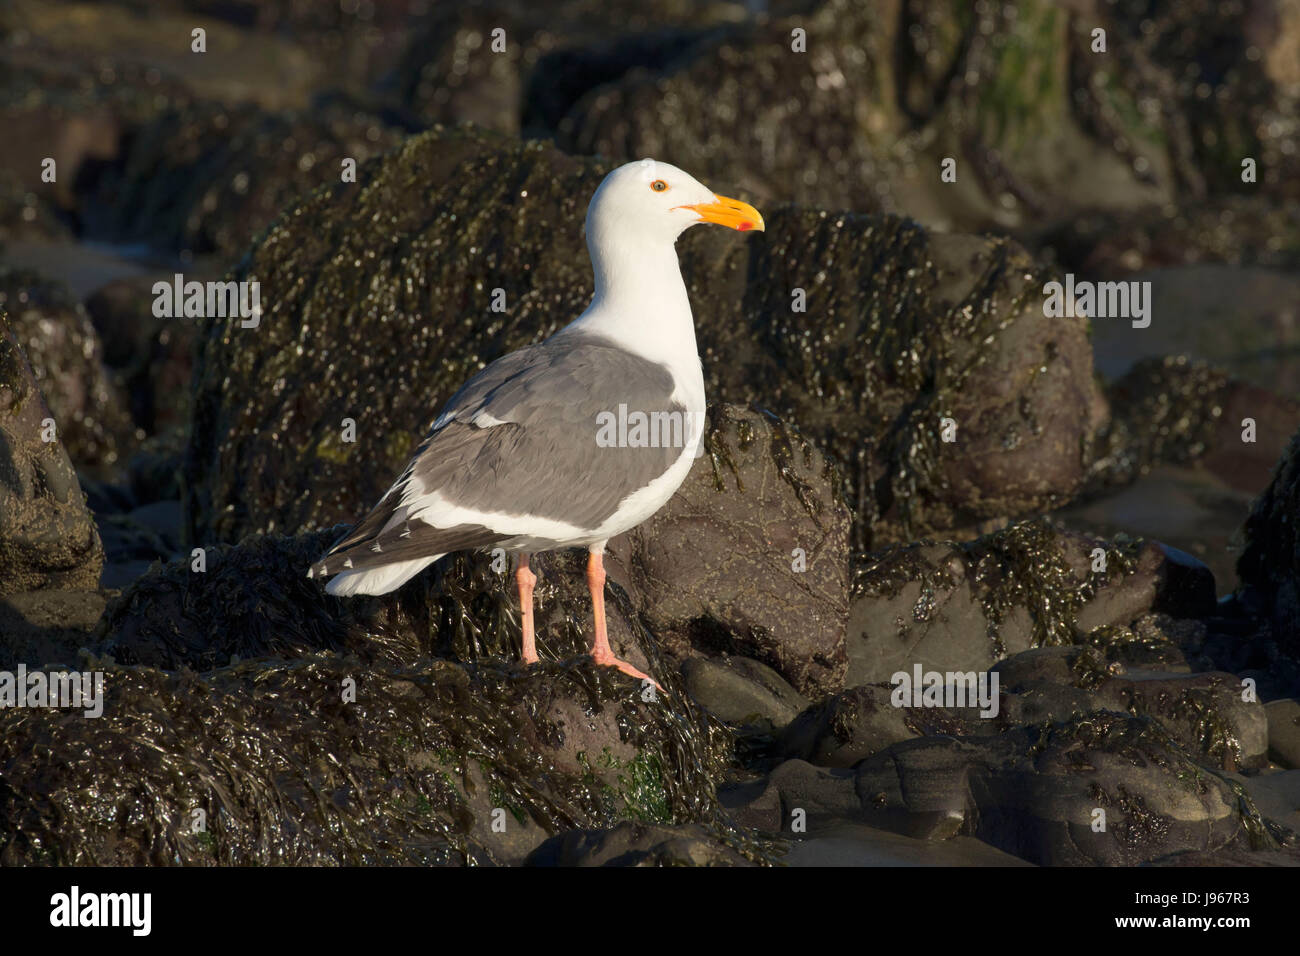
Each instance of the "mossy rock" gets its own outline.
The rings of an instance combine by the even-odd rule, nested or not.
[[[27,359],[4,314],[0,309],[0,595],[51,588],[62,590],[97,590],[104,557],[100,539],[64,445],[59,440],[45,441],[46,423],[52,419]]]
[[[156,865],[325,865],[517,863],[548,835],[578,827],[609,827],[626,818],[665,824],[720,820],[709,781],[719,756],[707,734],[663,698],[648,704],[626,683],[595,674],[592,663],[523,673],[510,665],[427,660],[406,668],[370,666],[352,657],[316,655],[300,659],[247,662],[198,674],[84,659],[78,667],[104,672],[104,714],[89,720],[52,709],[0,712],[0,757],[7,769],[0,783],[0,860],[7,864]],[[604,742],[597,754],[578,750],[594,739]]]
[[[0,308],[8,310],[9,326],[28,357],[40,389],[56,421],[59,440],[76,466],[103,478],[117,474],[138,439],[121,390],[104,365],[102,341],[83,308],[64,285],[29,270],[0,268]]]
[[[229,542],[255,531],[295,531],[352,521],[386,490],[443,402],[486,362],[556,331],[581,313],[591,298],[591,275],[580,232],[584,208],[609,165],[567,156],[539,142],[516,145],[477,131],[434,129],[362,169],[358,182],[322,189],[280,216],[242,262],[236,277],[260,281],[265,314],[256,330],[225,319],[207,322],[199,347],[193,435],[185,471],[191,538],[197,543]],[[769,407],[832,453],[843,469],[848,500],[856,510],[855,545],[893,541],[994,517],[1035,511],[1065,500],[1082,479],[1088,439],[1103,413],[1081,320],[1045,320],[1037,304],[1040,284],[1023,252],[1007,242],[956,236],[932,236],[905,219],[770,209],[766,236],[690,232],[679,250],[697,318],[697,332],[711,399]],[[807,314],[790,311],[795,287],[809,294]],[[945,416],[958,423],[958,442],[939,439]],[[346,419],[355,422],[357,442],[342,441]],[[506,312],[490,310],[497,289],[505,292]]]

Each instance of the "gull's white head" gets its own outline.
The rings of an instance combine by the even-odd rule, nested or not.
[[[649,158],[621,166],[608,174],[597,190],[589,206],[586,222],[588,243],[643,238],[671,244],[686,228],[701,222],[714,223],[742,231],[765,229],[764,221],[756,209],[746,203],[720,196],[677,167]]]

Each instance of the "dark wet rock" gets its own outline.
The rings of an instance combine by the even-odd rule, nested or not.
[[[325,59],[312,57],[286,36],[254,33],[195,11],[167,10],[150,3],[147,10],[130,10],[126,4],[53,4],[20,0],[7,11],[8,41],[2,50],[8,68],[31,70],[45,86],[132,88],[155,94],[179,93],[199,99],[233,103],[253,101],[272,109],[306,106],[312,90],[329,76]],[[206,32],[207,54],[197,56],[190,47],[191,30],[200,25]]]
[[[636,70],[661,68],[702,38],[748,16],[743,4],[714,1],[705,3],[676,0],[567,0],[542,6],[516,0],[491,0],[471,5],[439,5],[420,21],[396,66],[381,87],[410,108],[427,123],[472,123],[512,135],[531,125],[543,131],[557,123],[572,104],[587,91]],[[504,30],[505,50],[493,50],[493,30]]]
[[[791,867],[935,866],[1006,867],[1031,865],[1025,861],[996,849],[974,838],[958,836],[943,840],[921,840],[858,824],[842,824],[820,831],[817,835],[794,839],[780,862]]]
[[[21,662],[31,667],[57,663],[68,665],[76,664],[79,649],[90,645],[92,634],[104,610],[108,598],[100,591],[44,590],[6,594],[0,598],[0,669],[11,671]]]
[[[721,720],[734,723],[758,723],[764,721],[778,727],[787,723],[806,707],[808,702],[776,672],[760,662],[747,657],[724,655],[720,658],[691,657],[684,661],[681,668],[683,680],[688,693],[711,713]]]
[[[1111,542],[1059,530],[1044,520],[1021,523],[966,543],[919,542],[866,556],[855,571],[848,640],[850,666],[845,682],[851,686],[888,680],[919,663],[927,670],[952,671],[984,670],[1001,658],[1033,647],[1084,643],[1102,628],[1124,626],[1153,611],[1194,618],[1214,609],[1214,579],[1200,562],[1156,543],[1135,541],[1121,535]]]
[[[1263,766],[1268,745],[1267,719],[1260,703],[1242,701],[1242,681],[1228,673],[1174,673],[1128,668],[1113,657],[1113,647],[1039,647],[1005,659],[991,669],[999,679],[997,712],[985,716],[974,700],[969,707],[923,707],[894,705],[892,683],[865,685],[836,694],[804,712],[779,734],[777,754],[827,767],[848,767],[902,740],[938,734],[971,737],[995,735],[1017,727],[1066,722],[1100,710],[1149,717],[1158,722],[1177,744],[1206,764],[1226,770]],[[958,676],[954,671],[947,671],[949,684]]]
[[[996,665],[1004,698],[1000,714],[990,725],[1012,726],[1064,721],[1092,711],[1103,710],[1148,717],[1158,722],[1174,741],[1203,763],[1230,771],[1264,765],[1269,744],[1268,719],[1261,702],[1243,700],[1243,682],[1233,675],[1220,672],[1187,674],[1125,668],[1095,648],[1044,648],[1027,651]],[[967,726],[978,730],[978,721],[967,720]]]
[[[1262,818],[1241,784],[1199,765],[1150,719],[1100,712],[1059,723],[1015,730],[988,738],[926,737],[900,742],[860,762],[854,770],[816,768],[797,760],[782,764],[764,780],[728,793],[724,801],[746,825],[788,833],[799,809],[810,836],[851,821],[919,838],[941,839],[960,834],[972,836],[1030,862],[1051,865],[1133,865],[1185,850],[1208,851],[1231,846],[1268,850],[1295,843],[1295,834]],[[1097,809],[1106,811],[1106,831],[1093,831]]]
[[[71,236],[71,229],[49,201],[35,192],[28,182],[11,169],[1,169],[0,174],[0,244],[18,241],[67,241]]]
[[[243,263],[237,277],[261,281],[266,313],[255,331],[226,320],[209,323],[200,346],[194,434],[185,476],[196,540],[237,540],[249,531],[298,530],[353,519],[388,488],[436,409],[483,363],[559,329],[587,307],[592,283],[581,237],[582,212],[607,165],[568,157],[538,143],[511,146],[477,132],[433,130],[365,168],[357,185],[340,184],[314,194],[279,219]],[[770,209],[767,233],[759,237],[692,231],[681,242],[682,269],[692,294],[710,398],[739,404],[754,401],[786,418],[839,459],[858,517],[854,536],[881,543],[1060,504],[1082,479],[1087,440],[1104,414],[1081,321],[1044,319],[1038,282],[1024,253],[1005,241],[928,234],[905,220]],[[359,440],[350,446],[340,439],[343,418],[354,419]],[[795,287],[809,295],[807,313],[789,312]],[[493,289],[504,290],[508,312],[490,312]],[[957,423],[957,442],[939,438],[945,416]],[[303,407],[299,386],[312,381],[318,401]]]
[[[625,822],[609,830],[577,830],[555,836],[542,843],[525,859],[525,865],[534,866],[753,866],[755,862],[738,849],[720,839],[716,833],[698,823],[671,827]]]
[[[1234,774],[1233,778],[1246,790],[1262,816],[1286,828],[1300,832],[1300,770],[1262,772],[1249,775]]]
[[[341,159],[354,159],[358,165],[394,146],[403,134],[374,116],[342,110],[315,110],[296,113],[269,113],[252,106],[200,105],[169,110],[135,131],[119,167],[101,177],[95,197],[94,232],[121,240],[146,241],[162,248],[194,254],[217,253],[229,260],[236,259],[256,233],[265,228],[289,201],[319,185],[341,182]]]
[[[351,657],[312,655],[298,660],[249,662],[202,673],[121,666],[99,659],[82,663],[104,672],[104,714],[99,719],[70,721],[55,709],[0,711],[0,857],[6,864],[233,865],[518,863],[547,836],[567,829],[612,827],[625,818],[667,824],[717,820],[710,779],[718,757],[689,713],[661,699],[647,703],[627,682],[595,674],[591,662],[522,672],[512,665],[424,660],[410,667],[372,666]],[[120,814],[129,803],[134,824],[123,831]]]
[[[1272,623],[1278,645],[1292,657],[1300,657],[1300,432],[1297,432],[1278,463],[1271,482],[1255,501],[1245,526],[1246,546],[1237,567],[1244,586],[1262,603],[1263,613]]]
[[[1158,271],[1195,276],[1191,284],[1205,288],[1205,278],[1233,275],[1227,268],[1251,267],[1242,277],[1257,275],[1255,269],[1269,269],[1284,277],[1300,265],[1300,207],[1265,194],[1214,196],[1203,201],[1083,215],[1039,240],[1045,253],[1070,271],[1112,279],[1130,278],[1139,271]],[[1219,297],[1220,292],[1207,290],[1209,303],[1188,301],[1177,288],[1171,292],[1194,309],[1196,313]],[[1164,334],[1177,334],[1177,323],[1168,322]],[[1195,268],[1214,263],[1212,268]]]
[[[1100,433],[1085,495],[1092,496],[1130,482],[1162,464],[1184,465],[1197,461],[1231,487],[1251,491],[1262,486],[1286,440],[1300,422],[1300,403],[1233,379],[1222,370],[1181,357],[1142,360],[1108,390],[1113,414]],[[1255,419],[1255,442],[1243,442],[1244,418]]]
[[[778,750],[784,758],[802,760],[819,766],[845,768],[893,744],[920,734],[909,722],[910,708],[896,708],[891,701],[892,688],[887,685],[863,685],[842,692],[800,714],[781,732]]]
[[[841,688],[846,664],[844,633],[848,607],[848,547],[850,515],[839,493],[839,478],[825,458],[801,436],[769,413],[732,406],[713,406],[707,426],[704,452],[668,505],[642,525],[610,543],[611,574],[639,596],[638,610],[671,655],[681,658],[722,652],[750,657],[773,668],[802,694],[814,697]]]
[[[153,313],[155,283],[161,281],[173,285],[175,272],[165,276],[158,274],[116,279],[94,291],[86,300],[86,309],[104,344],[104,360],[127,390],[131,415],[136,424],[150,434],[188,423],[190,408],[190,386],[194,372],[193,351],[199,328],[196,319],[156,317]],[[219,276],[187,267],[183,274],[186,281],[220,280]]]
[[[1042,316],[1042,278],[1021,248],[1007,241],[928,233],[909,220],[780,208],[771,212],[763,241],[745,246],[724,246],[716,235],[689,233],[681,240],[685,275],[701,317],[726,315],[719,292],[744,303],[738,319],[701,322],[701,348],[712,393],[761,404],[788,418],[835,457],[846,477],[848,499],[858,515],[854,545],[866,548],[1048,509],[1067,500],[1082,480],[1089,442],[1105,413],[1082,323]],[[795,290],[804,290],[807,312],[793,312]]]
[[[143,576],[155,562],[165,562],[180,558],[182,517],[178,500],[153,502],[121,513],[97,512],[95,517],[105,554],[105,566],[101,584],[102,588],[121,588]]]
[[[0,307],[8,311],[10,329],[28,356],[39,387],[56,421],[59,440],[76,466],[100,474],[113,473],[136,439],[121,393],[103,364],[101,339],[81,306],[62,285],[27,270],[0,269]]]
[[[43,422],[51,417],[30,366],[3,313],[0,313],[0,594],[46,589],[84,590],[97,588],[103,557],[100,541],[63,442],[42,442]]]
[[[1296,165],[1295,94],[1277,89],[1263,63],[1276,62],[1274,29],[1242,30],[1242,11],[1207,1],[1155,9],[1148,4],[1058,4],[1046,0],[981,4],[911,0],[868,5],[832,0],[794,16],[748,24],[698,44],[657,73],[637,72],[587,94],[559,126],[563,148],[622,159],[661,154],[717,180],[738,182],[758,198],[875,212],[905,210],[930,225],[969,230],[1013,228],[1033,234],[1092,210],[1128,210],[1256,190],[1293,196]],[[1259,185],[1243,186],[1239,165],[1245,155],[1259,159]],[[957,163],[957,182],[940,182],[940,161],[951,156]],[[1108,32],[1106,54],[1092,52],[1092,30],[1100,25]],[[806,54],[791,50],[794,29],[806,30]],[[1255,4],[1250,20],[1268,5]]]
[[[1264,707],[1268,722],[1269,755],[1271,759],[1283,766],[1292,769],[1300,769],[1300,701],[1288,698],[1269,701]]]
[[[1230,867],[1300,867],[1300,848],[1289,848],[1274,850],[1251,851],[1246,849],[1230,847],[1211,851],[1184,851],[1154,860],[1147,865],[1165,867],[1210,867],[1220,870]]]
[[[1053,516],[1075,530],[1106,537],[1127,534],[1158,541],[1191,555],[1211,569],[1219,595],[1235,591],[1238,581],[1236,565],[1241,553],[1241,526],[1256,493],[1235,490],[1198,462],[1183,466],[1157,465],[1132,483],[1091,497],[1055,512]]]
[[[173,557],[176,550],[175,541],[166,541],[154,530],[132,519],[129,514],[97,514],[96,523],[104,550],[106,562],[113,564],[131,561],[165,561]]]
[[[182,469],[185,449],[188,442],[188,430],[177,427],[150,437],[143,442],[132,455],[128,462],[127,469],[131,493],[134,501],[144,504],[162,501],[178,501],[181,496],[180,474]]]

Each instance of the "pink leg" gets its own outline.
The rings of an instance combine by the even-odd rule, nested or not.
[[[591,655],[599,666],[611,666],[639,680],[650,680],[658,687],[658,683],[632,665],[616,657],[613,653],[608,640],[603,593],[606,577],[603,567],[603,553],[590,552],[587,570],[587,579],[593,603],[595,633]]]
[[[535,642],[534,624],[533,593],[537,576],[529,569],[529,554],[523,553],[520,557],[516,575],[521,611],[523,637],[522,642],[522,659],[525,664],[537,663],[538,659]]]

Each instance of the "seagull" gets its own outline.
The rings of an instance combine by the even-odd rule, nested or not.
[[[450,551],[502,549],[519,555],[515,576],[521,609],[523,663],[538,662],[534,630],[532,553],[583,546],[589,551],[586,577],[593,605],[594,631],[591,657],[640,680],[654,680],[612,652],[605,621],[603,554],[607,540],[644,522],[670,499],[703,449],[705,391],[691,308],[674,246],[679,234],[697,223],[713,223],[740,231],[765,230],[763,218],[751,205],[715,194],[687,173],[666,163],[645,159],[616,168],[604,178],[589,205],[584,224],[594,275],[593,301],[578,318],[547,339],[496,359],[465,384],[447,403],[399,477],[371,511],[308,570],[308,577],[331,576],[325,590],[335,596],[391,593]]]

